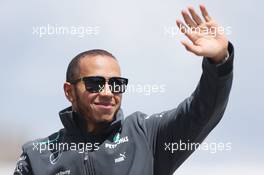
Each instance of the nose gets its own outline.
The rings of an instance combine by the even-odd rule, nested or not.
[[[111,92],[111,88],[107,82],[106,82],[103,90],[99,93],[101,96],[108,97],[112,97],[113,95],[112,90]]]

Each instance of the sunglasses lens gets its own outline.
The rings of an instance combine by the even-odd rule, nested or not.
[[[86,90],[92,93],[96,93],[101,92],[104,88],[105,83],[105,79],[102,77],[85,77],[84,79]]]
[[[95,76],[93,77],[84,77],[83,80],[85,84],[86,90],[92,93],[96,93],[100,92],[104,90],[104,88],[106,81],[104,77]],[[110,89],[112,93],[124,93],[126,89],[126,87],[128,83],[128,79],[120,77],[113,77],[109,79],[108,84]]]
[[[126,89],[126,87],[128,83],[128,79],[119,77],[114,77],[110,78],[108,83],[110,86],[112,94],[113,93],[124,93]]]

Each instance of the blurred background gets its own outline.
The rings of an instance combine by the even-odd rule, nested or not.
[[[248,174],[255,175],[263,174],[264,170],[263,131],[263,106],[264,75],[263,44],[263,2],[255,0],[248,1],[228,0],[217,1],[171,0],[163,1],[159,0],[131,1],[114,0],[110,1],[92,1],[88,0],[64,1],[41,0],[37,1],[29,0],[24,1],[0,0],[0,7],[0,45],[1,49],[0,78],[0,104],[1,108],[0,121],[0,175],[11,174],[15,167],[15,163],[21,152],[21,145],[27,141],[37,138],[45,137],[63,127],[57,113],[70,105],[64,96],[63,87],[67,65],[74,56],[83,51],[98,48],[107,50],[115,55],[120,62],[123,76],[129,78],[131,85],[138,85],[144,88],[154,85],[162,86],[163,90],[156,92],[131,92],[124,94],[122,106],[124,113],[128,115],[135,111],[141,111],[150,114],[174,108],[195,89],[201,74],[201,63],[202,59],[186,51],[179,41],[186,38],[176,30],[175,19],[182,18],[180,11],[190,5],[194,6],[197,11],[200,3],[205,4],[211,16],[228,30],[228,37],[235,47],[234,80],[229,103],[223,119],[207,138],[205,143],[231,143],[232,150],[219,150],[215,152],[203,150],[195,152],[175,173],[179,175],[236,174],[244,175]],[[55,29],[60,27],[65,29],[63,34]]]

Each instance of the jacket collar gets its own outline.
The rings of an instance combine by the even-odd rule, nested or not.
[[[82,121],[79,123],[84,123],[86,122],[84,118],[77,113],[72,110],[72,107],[67,107],[69,108],[64,109],[61,111],[59,113],[60,118],[63,125],[65,129],[68,133],[83,133],[82,128],[83,130],[82,126],[78,125],[77,121],[80,120]],[[104,134],[103,135],[111,133],[114,130],[120,130],[124,119],[124,117],[122,109],[120,108],[117,112],[114,117],[114,120],[105,127],[100,134]],[[89,133],[87,133],[84,135],[88,134],[89,136]]]

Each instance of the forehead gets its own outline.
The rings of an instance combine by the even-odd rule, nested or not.
[[[102,76],[107,77],[120,76],[121,74],[120,68],[117,60],[108,56],[98,55],[96,56],[87,56],[80,60],[79,69],[80,67],[80,75],[81,77],[86,76]]]

